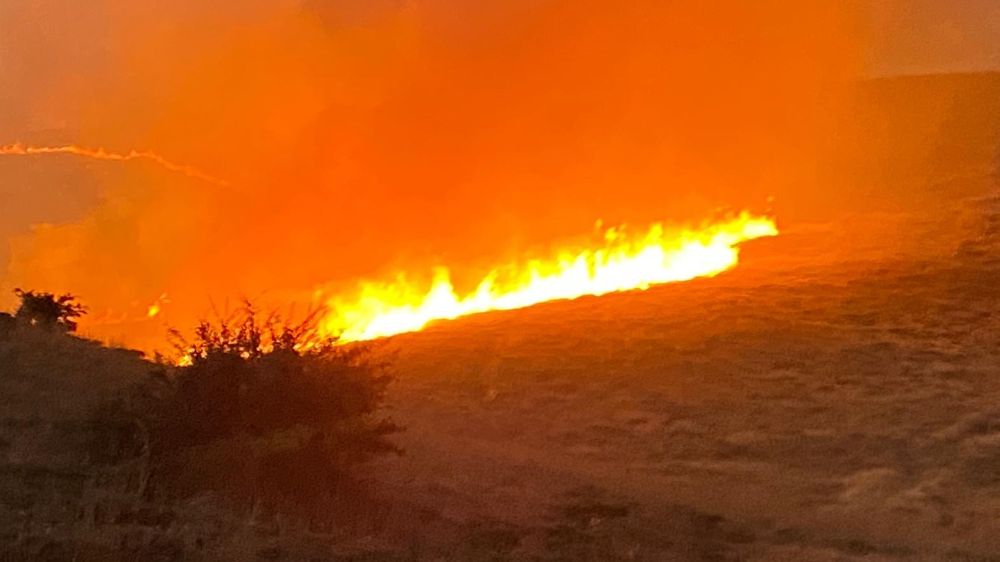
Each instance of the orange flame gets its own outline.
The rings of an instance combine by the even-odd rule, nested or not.
[[[108,161],[128,161],[142,159],[150,161],[170,171],[221,186],[228,186],[228,182],[210,175],[194,167],[175,163],[154,152],[131,150],[127,153],[117,153],[108,151],[103,148],[88,148],[75,145],[53,146],[32,146],[16,143],[7,145],[0,145],[0,155],[15,155],[24,156],[28,155],[67,154]]]
[[[320,333],[339,336],[341,342],[361,341],[421,330],[430,322],[489,311],[518,309],[543,302],[638,289],[643,290],[653,285],[716,275],[738,264],[739,244],[752,239],[778,235],[778,229],[773,219],[744,212],[732,218],[693,229],[668,229],[656,223],[640,236],[630,236],[623,227],[606,229],[602,247],[561,251],[550,261],[533,260],[491,270],[471,293],[459,297],[452,285],[450,271],[445,268],[436,269],[431,289],[424,291],[411,285],[401,275],[395,283],[364,282],[354,299],[333,298],[327,304],[329,311],[320,324]]]

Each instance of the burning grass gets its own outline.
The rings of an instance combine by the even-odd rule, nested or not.
[[[672,228],[656,223],[640,234],[633,234],[624,227],[613,227],[602,231],[601,240],[593,246],[561,249],[548,259],[534,259],[493,269],[469,293],[461,294],[454,288],[448,268],[437,268],[429,290],[411,284],[404,275],[389,283],[363,282],[354,298],[335,297],[328,302],[329,311],[319,324],[321,334],[334,334],[342,341],[361,341],[421,330],[430,322],[490,311],[519,309],[544,302],[646,288],[654,285],[716,275],[735,266],[739,259],[739,245],[750,240],[777,235],[779,230],[772,218],[743,213],[690,228]]]

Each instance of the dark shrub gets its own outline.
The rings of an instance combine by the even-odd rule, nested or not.
[[[24,291],[16,288],[15,293],[21,302],[14,316],[18,321],[47,329],[58,329],[69,332],[74,332],[77,327],[76,319],[80,317],[86,312],[86,308],[77,302],[73,295],[67,294],[58,296],[47,292]]]
[[[236,322],[203,323],[196,329],[194,342],[180,345],[185,360],[168,379],[169,390],[165,395],[149,399],[144,414],[150,433],[151,493],[168,498],[179,498],[203,492],[221,493],[241,506],[299,513],[313,519],[351,483],[351,468],[380,454],[398,451],[386,438],[400,428],[377,414],[390,380],[385,363],[374,362],[369,346],[335,346],[333,341],[318,339],[307,323],[293,327],[280,327],[273,317],[261,326],[252,308],[246,307]]]

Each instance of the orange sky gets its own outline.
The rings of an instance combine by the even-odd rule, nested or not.
[[[590,0],[510,1],[489,4],[451,0],[257,0],[226,3],[130,1],[0,0],[0,79],[0,142],[73,143],[119,150],[148,149],[230,181],[225,188],[166,172],[150,164],[86,162],[63,155],[0,160],[4,199],[0,222],[16,225],[0,290],[18,286],[78,293],[91,305],[95,319],[131,317],[165,292],[176,320],[205,311],[209,298],[307,293],[317,286],[442,262],[475,268],[500,261],[523,249],[587,231],[598,217],[611,222],[698,218],[720,206],[763,208],[769,196],[795,203],[814,173],[814,157],[826,143],[822,131],[845,84],[864,72],[864,24],[850,3],[725,2],[677,5],[655,1],[618,4]],[[128,324],[113,336],[127,339],[137,326]],[[52,223],[25,235],[28,223]]]

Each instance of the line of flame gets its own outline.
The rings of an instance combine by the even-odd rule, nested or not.
[[[90,148],[74,145],[52,146],[32,146],[19,143],[0,145],[0,155],[15,155],[24,156],[28,155],[67,154],[107,161],[128,161],[140,159],[151,161],[167,170],[220,186],[229,186],[228,182],[208,174],[192,166],[175,163],[152,151],[138,151],[133,149],[126,153],[118,153],[109,151],[103,148]]]
[[[738,264],[739,244],[752,239],[778,235],[778,229],[773,219],[744,212],[731,218],[692,229],[665,229],[662,224],[655,224],[640,236],[630,236],[623,227],[606,229],[603,245],[597,248],[560,252],[553,261],[535,260],[495,269],[485,276],[473,292],[459,297],[452,284],[450,272],[444,268],[437,268],[429,291],[413,286],[402,276],[389,283],[362,282],[354,299],[335,297],[326,302],[328,311],[319,326],[321,334],[338,337],[341,342],[369,340],[422,329],[431,322],[489,311],[518,309],[543,302],[646,288],[652,285],[716,275]]]

